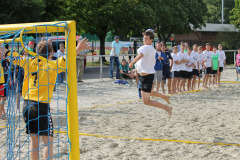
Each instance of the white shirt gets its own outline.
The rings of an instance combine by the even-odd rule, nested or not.
[[[142,53],[144,55],[143,58],[140,59],[135,65],[138,72],[139,73],[147,73],[151,74],[155,73],[154,67],[156,62],[155,58],[156,52],[156,51],[152,45],[146,45],[142,46],[137,50],[138,54]]]
[[[208,69],[208,67],[212,67],[212,51],[207,51],[206,49],[203,53],[204,56],[204,60],[208,60],[205,62],[205,65]]]
[[[182,60],[186,60],[187,58],[187,54],[185,53],[179,52],[178,55],[180,59],[180,62]],[[186,65],[185,64],[187,63],[181,63],[179,66],[180,70],[182,71],[186,71]]]
[[[219,55],[219,67],[224,67],[224,60],[226,60],[225,52],[222,50],[221,53],[218,49],[217,52]]]
[[[200,55],[198,52],[198,58],[197,56],[199,64],[199,69],[197,65],[197,69],[202,70],[202,62],[204,59],[204,57],[202,53]]]
[[[192,65],[194,62],[194,60],[192,55],[187,55],[187,60],[189,60],[188,64],[187,62],[186,64],[188,65]],[[193,67],[190,67],[186,66],[186,71],[188,72],[192,72],[193,71]]]
[[[194,63],[196,67],[192,69],[199,69],[197,68],[198,56],[198,52],[193,51],[192,50],[191,55],[194,61]]]
[[[180,67],[179,69],[180,65],[175,63],[175,61],[179,61],[180,63],[180,57],[176,54],[173,53],[171,54],[173,61],[172,71],[180,71]]]

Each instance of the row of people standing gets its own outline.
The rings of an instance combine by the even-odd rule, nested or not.
[[[224,51],[222,51],[222,45],[219,43],[217,51],[217,47],[213,47],[213,53],[210,49],[210,45],[208,42],[206,45],[206,50],[202,53],[202,47],[195,44],[193,45],[193,49],[190,47],[186,47],[183,42],[180,47],[180,52],[177,46],[173,46],[173,53],[169,55],[169,52],[166,52],[165,45],[161,45],[161,43],[157,43],[156,49],[157,51],[156,55],[156,59],[155,70],[156,70],[155,77],[155,81],[157,84],[156,90],[158,90],[161,83],[163,93],[165,93],[164,86],[164,80],[167,79],[168,81],[167,86],[168,90],[168,94],[181,92],[186,91],[185,87],[187,79],[187,89],[188,91],[196,89],[196,80],[198,77],[198,90],[200,87],[200,80],[202,76],[202,72],[204,71],[203,84],[203,88],[208,88],[212,84],[220,86],[220,81],[221,73],[226,65],[226,57]],[[212,81],[210,75],[214,76]],[[172,61],[169,64],[169,58]],[[160,74],[162,70],[162,75]]]

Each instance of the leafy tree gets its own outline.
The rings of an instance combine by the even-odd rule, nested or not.
[[[151,23],[152,15],[151,9],[149,6],[142,3],[138,0],[97,0],[99,1],[93,0],[84,0],[72,1],[68,1],[69,6],[70,4],[69,10],[69,14],[71,18],[76,20],[78,29],[79,32],[84,31],[88,33],[95,34],[99,37],[100,41],[100,54],[105,56],[105,38],[108,32],[111,31],[113,35],[118,35],[121,37],[128,34],[132,35],[138,33],[138,34]]]
[[[18,23],[31,22],[36,22],[40,20],[41,16],[42,13],[44,9],[43,6],[43,1],[41,0],[1,0],[1,5],[0,20],[0,24]]]
[[[208,15],[205,18],[206,22],[209,23],[221,23],[222,17],[222,0],[204,0],[205,4],[206,3],[208,11]],[[224,0],[224,22],[225,24],[229,24],[230,22],[230,12],[234,7],[234,1],[232,0]]]
[[[231,18],[231,23],[235,25],[235,27],[240,28],[240,0],[235,0],[235,7],[232,9],[231,14],[232,14],[230,18]]]
[[[156,17],[154,21],[155,26],[154,28],[156,29],[158,36],[159,40],[163,40],[165,42],[168,40],[172,33],[177,34],[181,34],[186,33],[191,31],[191,24],[193,28],[199,28],[203,25],[205,24],[203,18],[206,14],[206,5],[200,0],[181,0],[175,1],[177,0],[153,0],[152,3],[153,3],[152,7],[154,11]]]
[[[62,0],[1,0],[0,25],[1,24],[18,23],[39,22],[41,21],[46,22],[46,21],[63,20],[65,16],[66,1]]]

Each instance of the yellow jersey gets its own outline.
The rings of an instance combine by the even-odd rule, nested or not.
[[[2,68],[2,63],[0,63],[0,84],[6,83],[5,82],[4,75],[3,66]]]
[[[45,62],[34,57],[18,57],[20,56],[12,58],[15,65],[18,65],[24,69],[24,77],[22,91],[22,95],[25,100],[30,100],[37,101],[43,103],[50,103],[52,98],[53,90],[56,82],[57,74],[65,71],[66,67],[66,63],[65,58],[62,57],[57,59],[56,61],[51,61],[56,65],[50,64],[52,63]]]

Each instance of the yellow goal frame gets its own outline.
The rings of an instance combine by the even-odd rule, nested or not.
[[[68,79],[67,77],[69,90],[68,93],[67,105],[68,127],[68,134],[70,141],[70,154],[69,156],[70,160],[80,160],[79,142],[78,119],[78,113],[77,90],[76,67],[76,32],[76,22],[74,21],[55,21],[53,22],[46,22],[30,23],[12,24],[8,24],[0,25],[0,31],[11,31],[25,29],[26,33],[41,33],[52,32],[50,33],[59,32],[65,32],[65,39],[66,44],[69,44],[67,48],[67,63],[72,65],[67,65],[68,75]],[[0,40],[0,43],[11,41],[11,39],[7,40]],[[69,34],[68,36],[68,31],[64,26],[67,22],[67,28],[70,30]],[[20,39],[16,39],[16,41],[21,41]],[[58,27],[53,25],[58,24]],[[61,22],[66,22],[66,23],[60,23]],[[67,40],[67,36],[68,38],[68,43]]]

